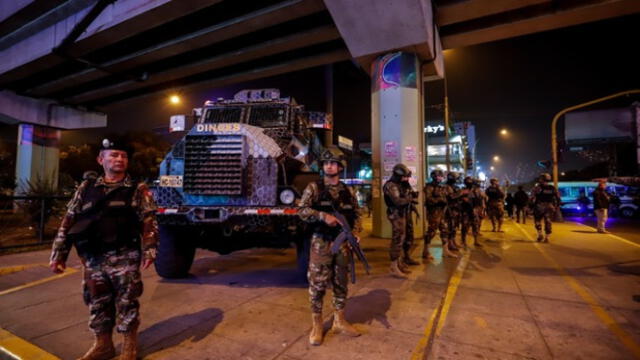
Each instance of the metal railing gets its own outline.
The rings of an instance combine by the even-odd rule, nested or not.
[[[52,242],[58,227],[66,211],[66,205],[71,196],[0,196],[0,250],[41,245]]]

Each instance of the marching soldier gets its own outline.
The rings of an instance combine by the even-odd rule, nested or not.
[[[333,290],[333,305],[335,310],[332,329],[336,332],[355,337],[361,335],[356,329],[346,321],[344,314],[348,291],[349,260],[352,255],[348,244],[344,243],[336,255],[331,252],[332,243],[340,233],[341,229],[340,223],[336,217],[331,214],[337,211],[344,216],[355,233],[359,233],[361,229],[360,216],[357,202],[353,189],[340,181],[339,174],[346,166],[346,161],[342,152],[335,147],[330,147],[321,154],[322,169],[324,174],[322,179],[308,184],[302,195],[299,214],[303,220],[315,226],[311,240],[309,266],[307,275],[309,283],[309,290],[313,324],[309,339],[310,345],[321,345],[323,338],[323,329],[322,314],[323,300],[327,286],[331,283]]]
[[[492,178],[490,181],[490,185],[485,191],[488,201],[487,208],[487,212],[492,224],[492,231],[495,232],[495,231],[502,232],[502,226],[504,214],[504,200],[505,196],[503,191],[499,187],[498,179]]]
[[[549,242],[549,237],[552,232],[552,220],[555,215],[557,208],[560,204],[560,197],[554,185],[549,184],[551,177],[548,173],[542,173],[539,178],[539,183],[532,189],[532,197],[534,221],[535,227],[538,234],[537,241],[540,242]],[[542,229],[542,222],[544,219],[544,235]]]
[[[447,198],[448,192],[448,188],[442,184],[444,177],[442,170],[434,170],[430,173],[432,181],[425,185],[424,189],[425,199],[426,214],[428,225],[428,230],[424,237],[425,244],[422,257],[425,259],[433,259],[429,251],[429,246],[438,229],[440,232],[440,237],[442,241],[443,256],[456,257],[458,256],[450,250],[448,243],[448,234],[447,223],[445,220],[445,214],[448,202]]]
[[[411,258],[411,253],[413,249],[414,234],[413,229],[412,210],[417,202],[417,193],[414,192],[408,181],[411,175],[411,171],[403,164],[396,164],[393,169],[393,173],[391,177],[383,186],[384,199],[387,206],[387,216],[392,226],[392,239],[389,252],[391,261],[390,272],[394,277],[407,278],[406,274],[411,273],[406,265],[418,265],[419,263]]]
[[[460,251],[455,240],[457,229],[460,225],[461,217],[460,201],[461,194],[460,190],[456,184],[458,180],[458,174],[454,172],[448,172],[446,185],[448,189],[447,192],[447,210],[445,214],[445,218],[447,223],[449,249],[453,251]]]
[[[480,223],[481,217],[485,209],[485,196],[477,185],[476,187],[473,177],[467,176],[464,180],[465,188],[461,190],[461,238],[463,246],[466,248],[466,237],[468,233],[469,227],[471,227],[473,238],[474,236],[474,246],[478,247],[482,247],[478,240],[480,229]]]
[[[111,333],[114,327],[125,336],[120,359],[136,360],[137,350],[137,331],[139,324],[139,297],[143,291],[140,268],[146,269],[154,262],[158,240],[158,227],[155,217],[156,206],[150,191],[144,183],[133,181],[127,172],[130,150],[125,144],[104,139],[97,160],[105,172],[99,177],[90,177],[81,183],[69,204],[53,244],[49,265],[54,273],[62,273],[71,248],[74,244],[83,266],[83,297],[90,310],[89,326],[95,337],[95,343],[80,360],[110,359],[116,355]]]

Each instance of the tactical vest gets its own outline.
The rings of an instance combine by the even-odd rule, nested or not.
[[[425,198],[425,205],[427,209],[438,208],[444,208],[447,204],[446,191],[446,187],[437,184],[429,183],[424,187],[425,197],[428,192],[428,188],[433,188],[432,195],[431,197],[436,200],[437,204],[428,204]]]
[[[349,190],[344,183],[340,182],[343,188],[339,193],[336,199],[333,198],[327,188],[322,179],[316,181],[319,193],[317,202],[314,202],[311,208],[315,210],[331,214],[336,211],[343,215],[347,220],[351,229],[354,226],[357,214],[356,215],[356,210],[353,206],[353,198]],[[328,235],[337,236],[341,230],[340,226],[332,227],[323,222],[319,222],[314,231]]]
[[[499,189],[495,187],[491,186],[487,188],[486,193],[490,201],[497,201],[501,200],[501,198],[500,189]]]
[[[133,197],[137,187],[136,182],[129,186],[121,186],[106,193],[102,187],[95,186],[95,180],[90,180],[82,196],[81,210],[75,216],[75,222],[69,232],[73,236],[76,247],[80,255],[89,258],[101,255],[105,252],[122,248],[136,249],[140,247],[140,238],[142,231],[142,224],[135,210],[132,206]]]
[[[540,185],[541,190],[540,192],[536,194],[536,203],[554,203],[556,200],[556,194],[555,187],[552,185]]]
[[[384,196],[384,200],[386,205],[388,209],[392,209],[396,207],[391,198],[387,193],[386,191],[388,184],[392,182],[390,179],[383,187]],[[402,196],[402,189],[399,183],[393,183],[396,184],[399,188]]]

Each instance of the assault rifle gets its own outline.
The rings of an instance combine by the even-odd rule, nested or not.
[[[341,225],[342,230],[335,240],[333,242],[331,249],[332,254],[338,254],[343,243],[347,242],[359,260],[363,265],[368,276],[370,273],[370,266],[362,250],[359,245],[358,241],[353,234],[349,224],[346,219],[341,213],[334,211],[332,215],[337,218]],[[355,285],[355,261],[352,255],[350,257],[350,264],[351,280]]]

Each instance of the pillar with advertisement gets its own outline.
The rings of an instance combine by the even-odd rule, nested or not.
[[[410,182],[416,191],[421,191],[424,183],[423,156],[424,143],[423,132],[421,67],[418,57],[414,54],[403,52],[396,52],[380,56],[372,63],[372,165],[373,169],[372,192],[373,214],[373,235],[387,238],[391,238],[391,226],[386,217],[386,206],[383,198],[382,187],[391,175],[393,166],[398,163],[403,163],[412,170]],[[414,220],[414,234],[416,238],[423,236],[423,222]],[[421,220],[423,217],[422,206],[418,206]],[[422,204],[422,193],[419,202]]]
[[[16,161],[16,179],[17,183],[16,192],[19,193],[25,190],[27,182],[45,181],[50,184],[55,188],[57,187],[59,168],[59,154],[60,130],[49,127],[23,123],[19,125],[18,134],[18,145]]]

